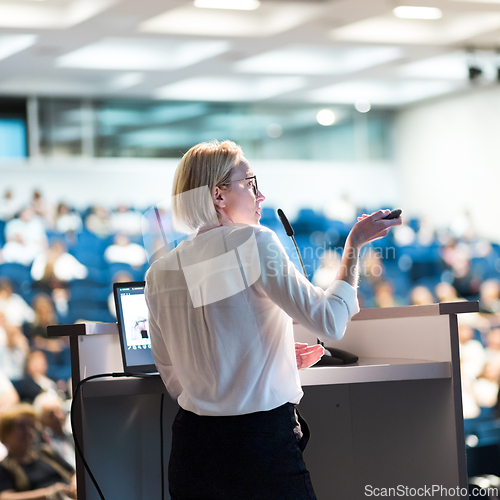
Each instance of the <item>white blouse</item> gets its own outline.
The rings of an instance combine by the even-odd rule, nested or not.
[[[149,326],[153,354],[157,368],[169,392],[183,408],[199,415],[236,415],[273,409],[287,402],[298,403],[303,395],[296,365],[292,318],[314,333],[323,341],[340,339],[350,318],[359,311],[356,290],[346,282],[337,280],[326,291],[312,285],[293,265],[275,233],[262,226],[235,225],[218,227],[197,235],[194,239],[180,243],[178,247],[154,263],[146,275],[146,298],[149,310]]]

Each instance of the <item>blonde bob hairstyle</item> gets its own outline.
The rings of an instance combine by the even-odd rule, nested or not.
[[[10,407],[2,412],[0,416],[0,441],[4,441],[7,436],[12,432],[17,421],[23,417],[27,416],[31,418],[35,424],[36,420],[36,414],[33,406],[26,403],[20,403]]]
[[[232,141],[212,141],[199,144],[191,148],[183,157],[176,170],[173,185],[172,212],[174,228],[185,232],[185,228],[194,231],[203,226],[211,226],[219,224],[217,212],[213,202],[212,194],[216,186],[222,186],[229,181],[233,167],[237,166],[243,156],[241,148]]]

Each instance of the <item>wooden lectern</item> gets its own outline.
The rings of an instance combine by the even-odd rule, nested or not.
[[[304,454],[318,500],[359,500],[386,494],[384,498],[415,498],[418,492],[432,491],[435,498],[448,498],[454,489],[454,498],[467,498],[467,477],[461,394],[457,314],[479,311],[477,302],[457,302],[420,306],[412,306],[383,309],[364,309],[352,319],[342,340],[328,344],[357,354],[361,358],[356,365],[309,368],[300,372],[304,395],[298,409],[311,427],[312,435]],[[93,380],[84,384],[75,404],[76,437],[82,444],[85,457],[107,500],[152,500],[161,498],[160,463],[160,414],[161,394],[166,392],[159,376],[147,379],[111,378]],[[123,371],[116,324],[80,324],[49,327],[49,336],[70,335],[73,388],[82,379],[95,374]],[[163,416],[165,465],[169,457],[172,421],[177,411],[177,403],[165,395]],[[77,456],[78,500],[100,499]],[[295,324],[295,340],[316,343],[315,335]]]

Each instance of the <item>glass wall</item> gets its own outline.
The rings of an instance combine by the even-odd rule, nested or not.
[[[0,158],[22,158],[28,156],[27,132],[26,99],[4,98],[0,98]]]
[[[193,145],[203,141],[230,139],[241,145],[247,157],[253,159],[289,159],[349,162],[362,161],[393,160],[392,134],[394,114],[391,110],[373,109],[366,113],[360,113],[351,106],[335,106],[288,103],[224,103],[110,99],[98,100],[38,98],[35,117],[30,123],[30,132],[34,126],[40,141],[33,150],[46,157],[67,157],[82,156],[107,158],[130,157],[153,158],[178,158]],[[333,114],[331,125],[325,126],[318,123],[317,114],[321,109],[329,109]],[[10,139],[3,142],[11,143]]]

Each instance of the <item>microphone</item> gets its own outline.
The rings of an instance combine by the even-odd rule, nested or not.
[[[313,366],[329,366],[349,364],[357,362],[359,358],[355,355],[343,350],[335,348],[325,347],[323,342],[317,339],[317,343],[323,346],[325,350],[324,356]],[[286,233],[292,240],[295,246],[302,268],[304,276],[309,279],[307,274],[297,245],[294,236],[294,231],[290,223],[282,210],[278,208],[277,212]]]
[[[302,258],[294,237],[294,231],[290,223],[282,210],[278,208],[277,212],[283,226],[287,235],[291,238],[295,246],[298,257],[305,277],[308,278],[308,276],[304,266]]]

